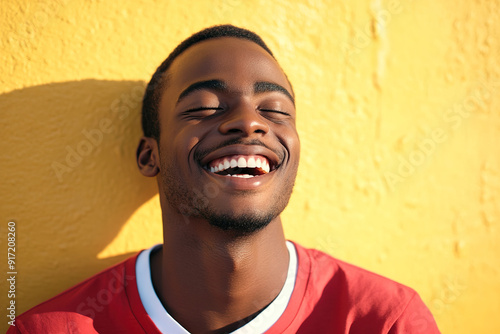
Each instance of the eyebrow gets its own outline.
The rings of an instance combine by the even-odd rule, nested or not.
[[[227,84],[221,80],[207,80],[205,81],[195,82],[182,91],[179,96],[176,103],[177,104],[184,98],[188,95],[196,91],[203,90],[210,90],[222,92],[227,92],[228,90]]]
[[[254,85],[254,93],[257,94],[267,92],[280,92],[287,96],[291,101],[295,106],[295,101],[293,96],[291,95],[289,91],[282,86],[278,84],[270,82],[264,82],[266,81],[262,82],[256,82]]]
[[[213,79],[215,80],[209,80],[196,82],[192,84],[182,91],[179,96],[176,103],[177,104],[184,98],[190,94],[196,91],[205,90],[209,90],[221,92],[229,92],[228,84],[221,80]],[[253,89],[255,94],[263,93],[268,92],[278,92],[282,93],[290,99],[293,104],[295,104],[294,98],[287,89],[280,85],[275,83],[263,81],[261,82],[255,82]]]

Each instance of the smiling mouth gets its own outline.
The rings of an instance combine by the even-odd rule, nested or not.
[[[261,155],[229,155],[231,156],[226,156],[210,161],[206,166],[205,164],[204,169],[212,173],[223,176],[246,178],[258,177],[269,173],[276,169],[270,161],[265,157]]]

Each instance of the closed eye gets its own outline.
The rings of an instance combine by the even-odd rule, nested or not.
[[[184,113],[188,113],[200,111],[209,110],[221,110],[224,108],[218,107],[199,107],[195,108],[189,109],[183,112]]]
[[[211,116],[218,112],[219,111],[224,109],[220,107],[197,107],[190,109],[186,110],[181,113],[181,116],[185,116],[189,118],[202,118]]]
[[[262,112],[276,113],[288,116],[292,116],[290,114],[286,112],[281,110],[269,109],[258,109]]]

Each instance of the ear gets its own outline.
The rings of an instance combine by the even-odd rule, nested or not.
[[[159,172],[159,158],[157,141],[153,138],[149,137],[141,137],[138,148],[136,153],[137,163],[140,171],[143,175],[148,177],[152,177],[156,176]]]

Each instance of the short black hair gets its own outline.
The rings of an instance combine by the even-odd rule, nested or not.
[[[251,31],[231,25],[219,25],[207,28],[192,35],[179,44],[162,63],[156,70],[146,88],[142,106],[142,128],[145,136],[158,140],[160,135],[158,115],[158,110],[159,104],[166,81],[165,73],[169,68],[174,60],[187,49],[195,44],[205,40],[223,37],[232,37],[249,40],[259,45],[274,58],[274,55],[261,38],[255,33]]]

